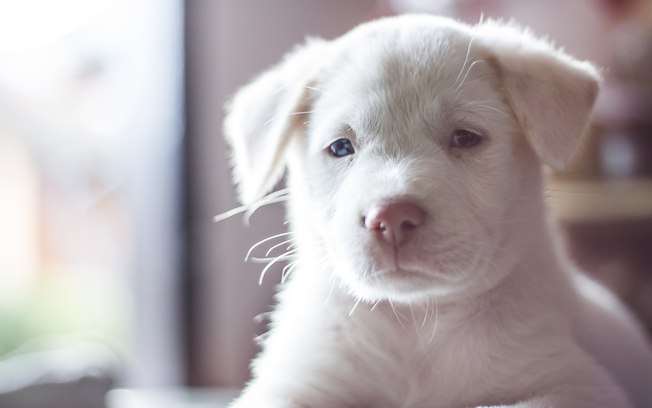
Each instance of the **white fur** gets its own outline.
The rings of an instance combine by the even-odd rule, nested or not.
[[[251,203],[270,190],[287,165],[289,190],[288,213],[296,249],[296,267],[282,289],[262,351],[253,363],[253,379],[232,407],[389,407],[652,407],[652,354],[640,330],[614,298],[594,282],[579,277],[559,247],[544,205],[542,163],[562,168],[579,145],[597,93],[599,76],[593,67],[512,26],[488,21],[472,27],[443,18],[427,16],[401,16],[368,23],[331,42],[312,40],[235,95],[224,130],[234,152],[235,172],[243,201]],[[395,197],[408,197],[426,210],[426,223],[414,231],[414,237],[393,254],[384,249],[359,220],[372,205]],[[453,130],[470,129],[485,136],[478,146],[464,150],[448,147]],[[352,138],[356,153],[342,158],[332,158],[323,149],[340,137]]]

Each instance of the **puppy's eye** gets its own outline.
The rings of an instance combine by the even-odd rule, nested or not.
[[[482,137],[476,133],[468,130],[462,129],[458,129],[453,132],[452,138],[450,143],[450,147],[459,148],[469,148],[473,147],[477,145],[482,141]]]
[[[339,158],[346,156],[351,155],[355,153],[355,151],[350,140],[346,138],[340,138],[329,145],[327,149],[328,153],[334,157]]]

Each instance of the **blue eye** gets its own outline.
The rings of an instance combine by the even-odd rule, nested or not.
[[[355,151],[350,140],[345,138],[340,138],[329,145],[328,150],[329,154],[336,158],[340,158],[346,156],[351,155],[355,153]]]

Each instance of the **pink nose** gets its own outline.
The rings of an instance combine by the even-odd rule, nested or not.
[[[396,200],[382,203],[371,207],[363,218],[363,222],[365,227],[387,243],[392,245],[398,247],[408,241],[413,234],[413,231],[424,223],[425,213],[423,209],[417,205],[410,202]]]

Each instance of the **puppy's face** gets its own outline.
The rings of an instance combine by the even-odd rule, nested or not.
[[[492,287],[509,271],[510,263],[527,243],[528,221],[541,212],[540,162],[561,168],[574,152],[586,126],[597,91],[598,74],[591,65],[576,60],[520,30],[491,22],[472,27],[445,19],[425,16],[406,16],[371,22],[332,42],[313,42],[293,52],[280,64],[240,91],[234,100],[224,130],[234,150],[236,179],[244,202],[254,200],[272,186],[288,160],[293,201],[291,217],[302,241],[306,231],[325,247],[330,268],[354,295],[371,301],[385,298],[405,302],[416,302],[428,296],[466,296]]]
[[[469,48],[470,37],[454,30],[435,30],[426,44],[416,40],[408,33],[380,32],[361,49],[345,52],[334,65],[325,67],[323,77],[315,85],[316,93],[309,125],[305,161],[307,188],[314,213],[334,270],[356,295],[369,300],[388,298],[400,301],[412,301],[422,296],[447,294],[468,290],[479,282],[492,282],[497,271],[492,270],[491,263],[506,234],[506,220],[515,197],[519,196],[524,171],[537,171],[539,165],[534,160],[529,167],[515,158],[528,155],[529,150],[520,135],[520,129],[502,90],[496,69],[481,51]]]

